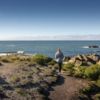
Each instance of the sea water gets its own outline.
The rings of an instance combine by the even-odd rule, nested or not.
[[[96,45],[100,46],[100,41],[0,41],[0,52],[11,52],[24,51],[25,53],[34,54],[42,54],[52,57],[54,57],[55,53],[57,48],[61,48],[61,49],[65,56],[71,56],[79,54],[97,53],[98,52],[99,54],[100,48],[83,48],[86,46],[92,45]]]

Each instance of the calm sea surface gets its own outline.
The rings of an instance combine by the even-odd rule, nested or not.
[[[0,52],[9,52],[18,51],[22,50],[20,51],[26,51],[24,52],[32,54],[37,53],[44,54],[51,57],[54,57],[55,52],[57,48],[61,48],[65,56],[66,55],[71,55],[84,54],[88,53],[99,52],[100,50],[100,48],[83,48],[84,46],[93,45],[98,45],[98,46],[100,45],[100,41],[0,41]]]

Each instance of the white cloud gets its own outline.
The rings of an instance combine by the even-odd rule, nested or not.
[[[2,35],[0,36],[0,40],[100,40],[100,34],[95,35],[91,34],[93,35],[89,34],[91,35],[77,35],[79,34],[73,35],[27,35],[29,34],[25,35],[17,35],[11,34],[13,35],[9,34],[11,35],[6,34],[8,35]]]

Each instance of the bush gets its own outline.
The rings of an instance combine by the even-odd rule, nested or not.
[[[10,56],[12,57],[9,57],[12,62],[14,62],[20,59],[18,58],[20,57],[14,56]]]
[[[26,96],[28,94],[26,90],[21,88],[16,88],[16,92],[22,96]]]
[[[38,54],[33,57],[33,61],[41,65],[44,65],[50,62],[52,59],[46,56],[39,54]]]
[[[94,100],[100,100],[100,93],[99,93],[94,96]]]
[[[56,63],[56,61],[52,60],[47,64],[51,65],[55,65]]]
[[[2,92],[4,90],[3,86],[0,86],[0,92]]]
[[[94,92],[94,90],[92,86],[87,86],[89,87],[84,88],[81,92],[85,94],[88,94]]]
[[[84,78],[84,74],[86,67],[84,66],[85,67],[81,66],[77,66],[79,67],[75,67],[74,70],[74,76],[82,78]]]
[[[82,94],[90,98],[87,99],[90,100],[91,97],[93,97],[93,100],[100,100],[100,99],[96,99],[99,98],[100,98],[100,89],[97,85],[93,84],[89,85],[89,86],[84,88],[81,90],[80,91],[80,96]],[[84,100],[86,99],[81,99]]]
[[[75,67],[73,63],[67,63],[69,64],[64,64],[63,66],[63,70],[66,71],[71,75],[74,73],[74,67]]]
[[[92,79],[93,80],[97,80],[99,78],[100,72],[100,65],[93,65],[87,68],[86,69],[84,75],[85,73],[86,78]]]
[[[99,88],[100,86],[100,78],[99,80],[97,80],[96,84]]]
[[[6,63],[10,63],[12,61],[8,60],[10,59],[4,58],[3,57],[2,62]]]
[[[92,84],[87,87],[81,90],[80,89],[80,93],[82,93],[88,95],[95,93],[96,93],[100,92],[100,88],[96,85],[94,84]]]
[[[10,79],[11,84],[12,83],[15,83],[20,81],[20,78],[17,76],[12,76]]]

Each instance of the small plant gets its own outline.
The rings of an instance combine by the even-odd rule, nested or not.
[[[1,61],[5,63],[7,63],[12,62],[7,58],[3,58]]]
[[[87,86],[89,87],[84,88],[81,92],[85,94],[89,94],[89,93],[93,92],[93,87],[91,86]]]
[[[100,86],[100,78],[99,80],[97,80],[96,84],[99,88]]]
[[[64,64],[63,66],[63,70],[68,72],[68,73],[72,75],[74,72],[74,67],[75,67],[73,63],[67,63],[69,64]]]
[[[33,61],[41,65],[44,65],[50,62],[52,59],[46,56],[39,54],[38,54],[33,57]]]
[[[99,93],[94,96],[94,100],[100,100],[100,93]]]
[[[55,65],[56,63],[56,61],[52,60],[47,64],[50,65]]]
[[[89,95],[99,93],[100,92],[100,88],[96,85],[94,84],[93,84],[89,85],[90,86],[83,88],[81,91],[80,89],[80,93],[81,93],[85,94],[89,96]]]
[[[100,65],[93,65],[91,66],[87,68],[86,67],[85,73],[84,73],[86,77],[93,80],[97,80],[99,78],[100,72]]]
[[[4,89],[1,85],[0,87],[0,91],[1,93]]]
[[[25,89],[20,88],[16,88],[16,92],[22,96],[26,96],[27,95],[27,91],[23,90]]]
[[[74,68],[74,76],[82,78],[84,78],[84,74],[86,67],[84,66],[85,67],[81,66],[78,66]]]
[[[19,61],[20,58],[17,56],[12,56],[9,58],[12,62]]]
[[[15,75],[16,76],[12,76],[10,79],[10,82],[15,83],[20,81],[20,78],[19,77]]]

